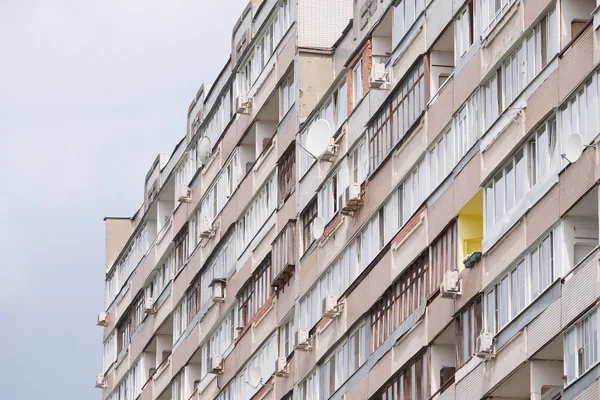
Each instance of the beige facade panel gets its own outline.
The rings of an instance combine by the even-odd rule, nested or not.
[[[408,226],[409,230],[405,233],[401,230],[400,234],[392,242],[392,247],[391,251],[392,255],[391,281],[394,281],[416,258],[420,254],[426,249],[428,244],[427,229],[427,208],[415,215],[417,221],[413,227]]]
[[[555,337],[560,333],[562,327],[561,324],[561,297],[545,310],[532,322],[526,327],[527,349],[527,356],[528,358],[532,357]]]
[[[534,242],[559,219],[559,187],[556,185],[529,210],[525,217],[526,225],[526,246],[528,247]]]
[[[483,263],[482,287],[485,288],[517,258],[526,248],[526,232],[524,223],[520,221],[489,251],[482,257]]]
[[[454,186],[452,185],[436,200],[437,201],[428,208],[428,216],[427,220],[428,224],[428,238],[430,242],[439,235],[455,215],[454,198]]]
[[[583,260],[579,266],[567,276],[562,288],[562,313],[561,318],[563,327],[566,327],[586,309],[589,305],[594,303],[598,297],[598,250]]]
[[[133,232],[133,227],[131,219],[127,218],[117,218],[105,217],[105,269],[108,271],[116,260],[126,243]]]
[[[437,41],[444,30],[451,23],[453,15],[455,14],[455,10],[453,10],[453,0],[438,0],[430,3],[427,10],[425,23],[427,28],[426,31],[426,46],[428,50]]]
[[[525,109],[525,132],[530,132],[548,113],[550,111],[558,106],[559,70],[554,70],[550,76],[534,91],[527,101],[527,105]]]
[[[583,34],[567,49],[559,60],[559,101],[562,102],[576,89],[592,71],[594,67],[593,59],[594,49],[593,43],[594,37],[594,33],[590,25]]]
[[[570,208],[578,202],[580,198],[592,188],[595,184],[595,171],[596,163],[594,149],[588,147],[577,162],[570,164],[563,171],[559,177],[560,199],[560,214],[562,215],[567,212]]]
[[[324,94],[323,88],[328,88],[333,81],[333,61],[332,56],[328,55],[300,52],[298,56],[299,91],[300,95],[297,101],[299,108],[299,117],[307,117]]]
[[[312,253],[305,257],[303,261],[301,262],[299,270],[300,283],[298,295],[300,297],[304,295],[308,289],[310,289],[317,279],[317,262],[318,258],[316,249]]]
[[[389,379],[395,370],[394,368],[393,355],[393,351],[389,351],[380,359],[374,364],[372,368],[369,372],[367,376],[368,382],[368,395],[369,397],[373,396],[378,389]]]
[[[295,358],[296,370],[295,383],[299,382],[307,376],[309,372],[311,372],[315,366],[316,361],[315,352],[311,351],[298,350],[294,352]]]
[[[471,268],[465,268],[460,273],[458,278],[462,280],[461,287],[462,291],[461,295],[456,297],[454,301],[455,313],[462,309],[465,306],[483,289],[482,284],[483,263],[481,261]]]
[[[481,156],[478,152],[465,166],[462,170],[456,177],[453,183],[454,205],[454,214],[456,214],[476,195],[479,190],[481,182],[480,168],[481,160]]]
[[[346,400],[368,400],[369,384],[368,378],[362,378],[346,395]]]
[[[288,116],[286,121],[281,125],[279,125],[277,133],[277,159],[279,160],[289,146],[295,139],[297,127],[297,118],[296,109],[294,108],[288,112],[292,113]],[[298,149],[299,152],[304,150]]]
[[[278,292],[276,296],[275,303],[277,318],[277,325],[279,326],[293,308],[295,304],[295,300],[296,296],[294,288],[294,277],[292,277],[290,281]]]
[[[431,144],[448,124],[451,122],[454,108],[453,104],[454,92],[454,79],[452,78],[441,90],[438,94],[438,98],[434,101],[426,112],[427,124],[427,145]]]
[[[427,342],[433,341],[452,321],[455,308],[454,299],[444,298],[439,295],[434,298],[426,309],[427,331]]]
[[[453,112],[458,111],[463,104],[471,95],[479,85],[482,77],[481,75],[482,67],[482,51],[477,51],[458,75],[454,77],[454,85],[452,109]]]
[[[583,391],[576,396],[575,396],[573,400],[595,400],[600,398],[600,381],[596,380],[594,383],[589,386]]]

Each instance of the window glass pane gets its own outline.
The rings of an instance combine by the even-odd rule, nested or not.
[[[504,209],[505,201],[505,196],[504,175],[501,173],[494,178],[494,191],[495,195],[494,197],[495,221],[499,221],[503,216],[505,212],[505,207]]]
[[[526,184],[525,161],[523,155],[523,150],[519,150],[515,156],[515,181],[516,185],[515,192],[515,203],[522,199],[525,193],[526,188]]]
[[[513,164],[511,161],[505,168],[506,190],[506,209],[507,211],[511,210],[514,204],[515,189],[514,172]]]

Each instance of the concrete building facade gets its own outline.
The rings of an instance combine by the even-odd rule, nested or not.
[[[600,254],[599,248],[600,116],[600,0],[251,0],[233,28],[230,57],[212,85],[201,85],[189,108],[186,134],[170,154],[157,156],[145,178],[143,205],[131,218],[106,218],[105,309],[97,316],[104,333],[102,370],[95,379],[104,400],[391,399],[395,400],[532,399],[600,399]]]

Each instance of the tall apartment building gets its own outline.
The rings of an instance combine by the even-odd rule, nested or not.
[[[600,179],[600,0],[251,0],[233,29],[231,56],[212,86],[202,86],[189,107],[187,133],[170,155],[158,155],[145,179],[144,203],[132,218],[106,218],[106,300],[98,324],[104,326],[103,368],[95,381],[105,400],[382,399],[386,400],[541,399],[600,399],[600,272],[598,183]],[[319,138],[325,146],[312,155]]]

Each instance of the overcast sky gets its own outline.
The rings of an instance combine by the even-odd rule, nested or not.
[[[184,134],[187,107],[202,82],[212,82],[229,56],[232,27],[248,0],[101,0],[0,0],[0,399],[13,400],[49,399],[70,400],[100,399],[100,390],[94,388],[95,375],[101,371],[102,328],[95,326],[97,314],[103,307],[104,242],[104,216],[130,216],[138,209],[143,197],[143,179],[157,153],[169,153]]]

